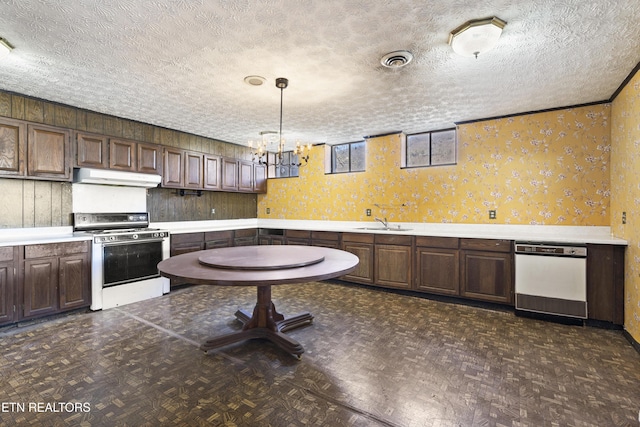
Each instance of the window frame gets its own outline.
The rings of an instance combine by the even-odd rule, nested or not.
[[[289,164],[294,161],[294,158],[297,163],[297,155],[293,155],[293,150],[282,151],[283,156],[288,158],[288,164],[285,166],[275,164],[277,155],[279,153],[273,152],[267,152],[267,179],[278,179],[295,178],[299,177],[299,167]],[[288,169],[288,176],[278,176],[278,170],[283,167]]]
[[[457,128],[448,128],[431,131],[411,134],[406,135],[403,142],[401,167],[410,169],[414,168],[418,168],[442,166],[448,166],[457,165],[458,147]],[[424,136],[428,134],[429,140],[429,146],[428,163],[422,164],[409,165],[409,157],[410,153],[409,146],[412,137]],[[444,135],[453,131],[452,150],[453,148],[453,158],[449,161],[442,161],[434,160],[433,145],[433,136]]]
[[[356,141],[338,144],[330,145],[330,169],[325,173],[330,174],[336,174],[351,173],[362,172],[366,171],[366,140],[359,140],[361,141]],[[348,170],[344,170],[336,171],[335,164],[336,166],[335,151],[335,147],[341,147],[343,146],[348,146]],[[364,164],[363,169],[354,170],[353,167],[353,160],[352,162],[354,147],[355,144],[359,145],[361,144],[364,151]]]

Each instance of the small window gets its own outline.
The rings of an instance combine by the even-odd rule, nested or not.
[[[409,167],[422,167],[442,165],[452,165],[457,163],[457,141],[455,128],[446,130],[436,131],[407,135],[406,140],[405,158],[402,166]]]
[[[331,173],[340,173],[364,171],[366,166],[365,149],[365,141],[360,141],[356,142],[335,145],[331,147]]]
[[[268,178],[278,178],[299,177],[298,156],[294,155],[292,151],[287,151],[282,153],[282,159],[279,161],[277,153],[268,153]]]

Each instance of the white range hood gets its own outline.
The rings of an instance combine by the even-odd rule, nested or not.
[[[159,175],[101,169],[81,168],[74,171],[74,183],[106,185],[118,186],[139,187],[150,188],[157,187],[161,181],[161,176]]]

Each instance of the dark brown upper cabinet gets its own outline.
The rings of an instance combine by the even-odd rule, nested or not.
[[[253,163],[248,161],[240,160],[238,163],[238,190],[242,192],[253,192],[254,182],[254,172]]]
[[[258,193],[267,193],[267,169],[266,165],[254,164],[254,173],[253,192]]]
[[[203,189],[203,160],[204,156],[203,153],[189,151],[184,152],[184,167],[185,173],[184,186],[191,189]]]
[[[183,160],[184,156],[184,151],[176,148],[164,147],[163,150],[163,177],[162,186],[170,188],[184,188],[184,164]]]
[[[136,142],[132,141],[123,140],[111,138],[109,144],[109,165],[110,169],[126,171],[136,171],[137,157]]]
[[[7,177],[40,179],[45,180],[70,181],[72,177],[70,130],[46,125],[34,124],[12,119],[0,118],[0,176]]]
[[[108,137],[103,135],[80,132],[76,132],[75,148],[76,152],[74,166],[79,167],[84,167],[104,169],[109,167],[108,154],[109,156],[108,145]]]
[[[221,190],[221,160],[220,156],[205,154],[204,157],[204,190]]]
[[[23,177],[25,174],[25,150],[26,124],[20,121],[6,118],[0,118],[0,176],[7,177]]]
[[[162,162],[161,149],[160,145],[136,142],[137,152],[137,172],[162,175]]]
[[[71,130],[63,128],[54,127],[45,125],[29,124],[27,138],[27,176],[39,179],[65,181],[71,181],[72,177],[72,170],[70,152],[70,140]]]
[[[221,189],[227,191],[238,191],[238,176],[239,160],[232,158],[222,158],[221,163],[222,167],[221,178]]]

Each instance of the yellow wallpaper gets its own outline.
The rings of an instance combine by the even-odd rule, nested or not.
[[[462,125],[458,129],[458,165],[426,168],[400,169],[401,143],[400,134],[366,140],[367,162],[366,172],[329,175],[324,174],[324,147],[313,147],[310,163],[301,169],[299,178],[273,179],[268,181],[268,193],[258,197],[258,217],[264,218],[356,221],[373,220],[365,216],[366,208],[372,209],[372,216],[386,216],[390,221],[411,222],[488,223],[609,226],[610,180],[610,104],[592,106],[539,113]],[[497,220],[490,220],[487,213],[491,209],[497,210]],[[268,216],[265,208],[271,208]]]
[[[636,73],[634,77],[614,100],[612,107],[612,198],[611,205],[613,234],[628,241],[629,245],[626,251],[625,258],[625,329],[632,335],[636,342],[640,342],[640,228],[638,224],[640,217],[640,147],[640,73]],[[626,212],[627,221],[625,226],[621,220],[622,212]]]

